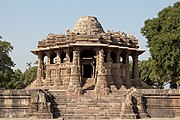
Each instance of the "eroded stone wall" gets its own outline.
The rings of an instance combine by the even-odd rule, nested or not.
[[[42,90],[28,90],[21,89],[17,90],[0,90],[0,118],[52,118],[52,112],[50,106],[51,108],[51,102],[49,98],[51,96],[46,92],[45,92]]]
[[[105,119],[122,118],[126,119],[127,118],[131,118],[131,119],[148,117],[155,118],[180,118],[180,90],[174,89],[167,90],[151,89],[138,89],[134,88],[128,89],[121,87],[120,90],[117,90],[112,93],[109,93],[109,95],[97,95],[93,94],[93,91],[88,91],[82,95],[72,96],[68,96],[67,91],[65,90],[52,90],[44,92],[41,90],[0,90],[0,118],[50,118],[53,116],[55,118],[63,118],[66,120],[73,119],[87,119],[91,120],[96,119]],[[53,99],[45,100],[47,95],[51,95],[49,97]],[[39,98],[34,97],[32,96],[39,96]]]
[[[29,105],[31,97],[30,98],[31,94],[32,91],[20,90],[0,90],[0,116],[1,118],[8,117],[17,118],[21,118],[22,116],[22,118],[26,117],[26,115],[29,109]]]
[[[158,89],[139,89],[138,91],[142,93],[143,95],[147,100],[147,110],[151,117],[154,118],[173,118],[175,117],[180,118],[180,89],[166,89],[162,90]]]

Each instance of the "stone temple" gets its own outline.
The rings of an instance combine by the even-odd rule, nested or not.
[[[54,89],[68,90],[70,92],[77,94],[84,92],[89,92],[88,90],[94,93],[103,94],[107,94],[115,89],[119,89],[123,85],[128,88],[133,87],[131,86],[142,88],[144,84],[139,80],[138,61],[138,56],[144,52],[144,50],[139,49],[138,40],[132,35],[128,35],[123,32],[115,32],[111,31],[105,32],[96,17],[90,16],[86,16],[80,18],[76,23],[72,31],[68,30],[67,29],[66,34],[49,34],[46,39],[39,41],[37,50],[31,51],[38,56],[38,65],[37,80],[32,83],[31,87]],[[130,78],[130,65],[129,58],[131,55],[133,63],[133,72]],[[48,59],[45,61],[45,57]]]
[[[67,30],[65,34],[50,34],[44,39],[38,42],[38,49],[31,52],[38,56],[38,62],[37,77],[26,89],[20,90],[0,90],[0,118],[26,118],[51,119],[56,118],[66,120],[109,120],[128,119],[151,118],[180,118],[180,89],[154,89],[141,81],[139,77],[138,62],[138,56],[144,52],[144,50],[139,49],[138,40],[132,35],[128,35],[123,32],[105,31],[96,17],[90,16],[80,17],[74,26],[73,30]]]

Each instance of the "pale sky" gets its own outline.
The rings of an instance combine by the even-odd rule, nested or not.
[[[61,33],[65,33],[67,29],[72,30],[74,25],[80,16],[96,16],[101,24],[105,31],[110,30],[119,31],[124,32],[128,34],[133,34],[139,41],[139,45],[141,49],[146,49],[145,53],[138,58],[141,60],[146,60],[150,55],[146,46],[146,39],[141,35],[140,30],[143,26],[146,19],[156,17],[158,12],[165,7],[169,6],[178,1],[179,0],[0,0],[0,34],[3,38],[3,40],[9,41],[14,46],[14,50],[12,51],[11,56],[16,65],[15,68],[18,68],[24,71],[26,68],[26,62],[34,62],[37,60],[37,56],[33,55],[29,50],[37,49],[37,44],[39,40],[43,39],[50,33],[54,33],[56,34]]]

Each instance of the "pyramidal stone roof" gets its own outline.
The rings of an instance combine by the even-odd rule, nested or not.
[[[97,19],[96,17],[92,16],[83,16],[85,17],[80,17],[78,21],[76,23],[73,30],[75,33],[84,34],[91,34],[104,33],[104,31],[101,25]]]

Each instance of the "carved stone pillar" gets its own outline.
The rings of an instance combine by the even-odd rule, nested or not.
[[[70,81],[68,89],[68,93],[71,95],[79,95],[81,94],[80,79],[80,61],[79,63],[80,59],[80,53],[79,49],[75,49],[75,51],[73,51],[73,63],[71,67],[71,74]]]
[[[43,63],[42,58],[42,53],[40,51],[38,54],[38,62],[37,75],[37,79],[41,79],[42,75],[42,67]]]
[[[60,51],[59,52],[58,50],[54,52],[57,54],[57,63],[60,64],[61,62],[61,56]]]
[[[50,66],[50,55],[51,55],[50,51],[46,51],[47,58],[46,71],[46,79],[45,86],[51,86],[51,70],[49,66]]]
[[[70,81],[71,70],[70,65],[70,48],[66,48],[64,49],[63,49],[66,55],[65,61],[66,67],[66,72],[63,74],[67,74],[64,76],[66,76],[64,80],[65,85],[64,83],[65,86],[64,86],[66,90],[68,88]]]
[[[136,88],[137,87],[139,86],[140,88],[141,84],[140,79],[139,80],[139,75],[138,62],[138,53],[136,52],[135,51],[132,57],[133,59],[133,76]]]
[[[50,63],[50,51],[46,51],[47,59],[47,65],[51,64]]]
[[[116,63],[120,63],[120,50],[117,50],[116,61]]]
[[[107,80],[106,82],[107,77],[106,79],[107,75],[107,70],[105,69],[104,62],[104,52],[103,50],[99,50],[98,55],[98,66],[97,81],[95,87],[95,93],[98,94],[107,95],[109,92],[109,90],[107,86]]]
[[[130,80],[130,69],[129,60],[129,56],[130,52],[127,50],[126,49],[125,56],[125,67],[126,65],[125,70],[125,80],[123,82],[126,87],[131,87],[132,86],[132,82]]]
[[[116,52],[117,53],[116,58],[116,62],[117,68],[115,73],[116,75],[115,82],[114,82],[116,86],[116,88],[120,88],[123,83],[123,81],[121,77],[121,73],[122,75],[121,70],[120,59],[120,55],[122,51],[123,50],[117,49]]]
[[[48,51],[46,52],[47,58],[46,71],[46,79],[49,79],[50,77],[50,71],[48,66],[50,65],[50,52]]]
[[[110,49],[108,49],[107,52],[107,84],[108,88],[110,88],[112,81],[112,76],[111,72],[113,72],[111,70],[112,66],[112,62],[111,55],[110,55],[112,50]]]
[[[99,67],[99,54],[98,56],[99,52],[99,48],[97,48],[96,51],[96,58],[95,56],[96,60],[96,78],[97,76],[97,75]]]
[[[68,48],[63,50],[65,51],[66,54],[66,63],[70,63],[70,49]]]
[[[51,88],[56,89],[62,89],[62,83],[63,83],[61,79],[61,70],[59,66],[57,66],[61,64],[61,55],[59,50],[56,50],[55,53],[57,54],[56,61],[56,67],[57,65],[56,70],[56,74],[55,75],[56,77],[54,81],[54,86]]]
[[[125,64],[129,65],[129,52],[130,51],[126,50],[125,55]]]
[[[42,86],[42,82],[43,72],[43,63],[42,58],[43,60],[42,56],[42,53],[40,52],[38,52],[38,64],[37,73],[36,86]]]
[[[107,52],[107,62],[111,62],[112,61],[111,56],[112,55],[110,55],[112,50],[110,49],[108,49]]]

